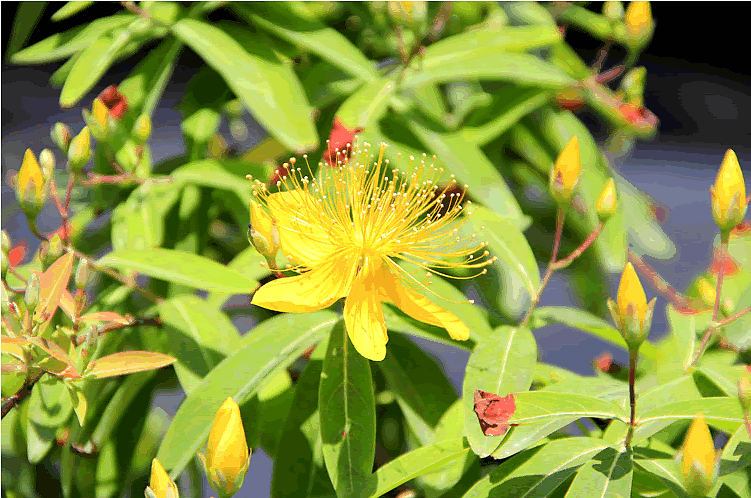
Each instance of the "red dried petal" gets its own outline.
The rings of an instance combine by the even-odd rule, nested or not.
[[[8,258],[9,267],[13,268],[20,264],[24,261],[28,248],[28,241],[22,240],[9,249]]]
[[[483,434],[487,436],[496,436],[505,434],[509,426],[508,421],[514,413],[516,408],[513,394],[502,397],[496,394],[485,392],[480,390],[476,390],[474,396],[474,409],[478,418]]]
[[[738,264],[733,260],[732,256],[727,255],[724,261],[724,276],[730,276],[736,274],[740,268]],[[722,258],[718,257],[718,254],[714,254],[713,259],[710,265],[709,271],[714,274],[718,276],[723,263]]]
[[[112,105],[112,100],[116,98],[119,95],[118,90],[116,85],[110,85],[101,92],[98,97],[108,108]]]
[[[610,352],[602,352],[595,361],[595,364],[598,369],[603,372],[608,372],[612,365],[613,357]]]
[[[127,109],[127,100],[123,97],[116,102],[109,110],[110,114],[113,118],[118,119],[124,115]]]
[[[346,145],[352,143],[356,134],[362,132],[362,128],[347,129],[338,118],[335,118],[328,142],[328,147],[323,156],[326,163],[332,166],[336,164],[337,156],[337,151],[339,151],[339,159],[345,161],[349,158],[350,150]]]

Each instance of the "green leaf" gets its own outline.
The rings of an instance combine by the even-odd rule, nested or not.
[[[712,361],[714,354],[705,354],[701,359],[696,367],[697,370],[705,375],[722,391],[728,396],[733,397],[738,395],[738,382],[743,375],[747,372],[745,365],[726,365],[718,361]]]
[[[214,367],[229,354],[240,346],[240,337],[235,327],[226,315],[196,296],[188,295],[181,295],[159,303],[159,313],[165,329],[169,344],[169,351],[177,360],[174,367],[182,388],[189,394]]]
[[[638,380],[635,386],[637,397],[637,418],[641,419],[643,415],[656,408],[672,403],[689,400],[699,400],[701,396],[691,376],[681,375],[677,378],[659,375],[648,375]],[[634,444],[639,442],[667,427],[673,423],[670,419],[650,422],[640,422],[634,433]],[[624,397],[623,406],[627,405]]]
[[[581,466],[609,446],[601,440],[582,437],[558,439],[540,447],[531,449],[503,463],[479,481],[465,494],[462,498],[517,497],[546,497]]]
[[[613,327],[607,322],[583,310],[568,307],[558,306],[538,307],[534,312],[534,317],[541,319],[549,323],[562,323],[589,333],[611,344],[625,349],[625,343],[619,331]],[[658,352],[654,345],[646,340],[640,347],[639,353],[650,360],[655,362],[658,358]]]
[[[102,36],[121,26],[133,21],[136,17],[131,14],[118,14],[95,20],[84,26],[78,26],[62,33],[55,34],[39,42],[16,53],[10,58],[14,64],[36,64],[49,62],[73,56],[77,52],[84,50]]]
[[[292,407],[285,423],[273,469],[271,485],[271,496],[298,498],[331,495],[335,492],[326,472],[323,459],[318,407],[318,393],[324,357],[327,349],[327,337],[316,348],[297,382]]]
[[[572,417],[576,419],[584,417],[610,419],[618,419],[622,421],[628,421],[629,417],[623,408],[611,402],[588,396],[566,393],[555,393],[543,391],[515,393],[516,410],[508,423],[520,425],[543,424],[556,419]]]
[[[229,86],[262,125],[290,149],[300,152],[315,149],[318,145],[318,138],[312,120],[312,109],[307,101],[300,82],[290,66],[278,62],[270,51],[265,47],[258,46],[256,53],[250,53],[226,32],[209,24],[193,19],[183,19],[172,26],[173,33],[203,58],[206,63],[220,73]]]
[[[97,378],[104,378],[157,369],[167,366],[175,362],[175,358],[161,353],[146,351],[125,351],[109,355],[98,359],[90,363],[83,376]]]
[[[379,121],[386,113],[391,96],[398,86],[392,79],[382,78],[367,82],[344,101],[337,111],[336,115],[344,126],[350,130],[369,127],[373,123]]]
[[[174,67],[178,55],[183,45],[176,39],[160,43],[157,47],[150,50],[140,62],[118,86],[118,91],[126,97],[129,108],[143,108],[143,114],[153,114],[154,108],[164,89],[165,79],[168,79]]]
[[[386,379],[389,389],[395,396],[409,427],[422,446],[434,442],[434,431],[441,417],[457,398],[452,385],[439,365],[418,346],[405,337],[397,335],[389,337],[388,353],[383,361],[376,363]]]
[[[181,124],[181,128],[185,134],[197,142],[201,143],[208,142],[214,136],[220,125],[221,121],[221,117],[217,111],[209,108],[202,108],[184,119]]]
[[[340,32],[330,27],[308,23],[304,24],[295,22],[287,16],[279,15],[270,8],[266,17],[262,17],[255,14],[245,4],[234,4],[233,8],[242,16],[254,24],[275,34],[283,39],[317,55],[343,71],[350,74],[356,78],[371,80],[378,78],[373,62],[367,59],[359,49],[355,46]]]
[[[344,324],[341,320],[332,330],[322,371],[319,392],[320,427],[322,439],[324,462],[338,497],[361,496],[368,492],[372,486],[371,474],[375,452],[376,423],[375,418],[375,401],[369,361],[356,352],[346,334]]]
[[[112,243],[114,251],[127,250],[141,250],[159,247],[163,243],[165,233],[164,218],[175,202],[182,187],[180,183],[155,183],[148,181],[133,191],[126,201],[116,206],[112,215]]]
[[[737,398],[729,397],[716,397],[682,401],[671,403],[664,403],[649,410],[639,416],[637,421],[640,425],[655,421],[665,421],[672,422],[680,420],[692,420],[699,412],[703,413],[707,424],[729,433],[735,432],[744,421],[740,403]]]
[[[159,448],[157,457],[173,479],[177,477],[207,438],[216,412],[229,395],[240,403],[257,393],[273,375],[290,364],[301,355],[303,351],[326,335],[328,331],[338,319],[332,312],[323,310],[317,312],[302,314],[287,314],[278,316],[263,322],[250,333],[244,346],[223,361],[206,376],[203,381],[185,400],[177,411]]]
[[[72,16],[94,4],[94,1],[68,1],[51,16],[51,21],[60,21]]]
[[[439,45],[435,44],[427,49],[422,63],[419,68],[406,71],[402,84],[406,88],[412,88],[432,83],[470,79],[480,79],[503,80],[518,84],[557,88],[573,85],[575,81],[566,75],[562,71],[532,55],[508,52],[499,53],[497,48],[485,46],[434,57],[430,56],[430,49]]]
[[[475,343],[470,339],[466,341],[460,341],[450,338],[447,333],[443,328],[423,323],[413,319],[400,311],[393,303],[384,303],[384,317],[389,333],[394,332],[411,335],[456,348],[467,350],[471,350]]]
[[[470,217],[470,221],[475,230],[480,230],[484,227],[481,233],[484,239],[488,241],[491,255],[498,258],[506,274],[511,276],[511,282],[506,282],[506,286],[513,282],[520,282],[524,287],[532,300],[536,297],[540,284],[539,269],[529,244],[520,230],[510,221],[483,207],[475,206]],[[517,297],[520,302],[524,300]]]
[[[656,476],[677,498],[690,498],[682,484],[682,478],[678,466],[674,460],[670,459],[635,459],[634,463],[652,476]]]
[[[464,422],[465,431],[472,450],[481,457],[489,456],[503,441],[503,436],[485,436],[482,432],[474,406],[474,395],[476,390],[486,391],[503,397],[511,393],[520,393],[528,390],[532,381],[532,376],[537,358],[536,341],[528,328],[521,327],[502,326],[494,330],[492,335],[477,345],[469,359],[463,384]]]
[[[37,382],[34,386],[31,393],[29,403],[29,419],[38,425],[51,428],[55,428],[65,423],[68,419],[73,409],[72,403],[64,382],[62,380],[52,377],[48,377]]]
[[[567,498],[588,498],[593,497],[610,498],[627,497],[631,495],[631,489],[633,474],[633,463],[630,451],[620,452],[612,448],[606,448],[596,455],[579,470],[565,496]]]
[[[751,439],[745,425],[736,431],[722,450],[722,459],[720,463],[719,481],[731,489],[741,498],[749,498],[751,495],[751,483],[748,477],[748,470],[739,472],[737,469],[747,467],[751,458]]]
[[[270,273],[267,266],[262,266],[266,261],[264,257],[259,254],[253,246],[249,246],[236,255],[227,265],[227,267],[238,272],[251,279],[259,281],[265,277]],[[211,292],[206,300],[207,304],[217,308],[222,306],[231,295],[230,293],[216,292]]]
[[[736,348],[743,350],[748,350],[751,346],[751,313],[748,312],[743,315],[724,327],[722,332],[726,341]],[[744,309],[751,307],[751,288],[747,288],[738,300],[735,307],[734,312],[737,313]]]
[[[133,250],[115,251],[100,259],[97,264],[107,267],[127,268],[152,277],[209,291],[217,291],[238,294],[250,294],[257,288],[258,283],[227,267],[209,259],[193,254],[165,249],[157,248],[137,251]]]
[[[39,21],[49,2],[25,2],[19,3],[12,26],[11,33],[6,50],[6,58],[15,54],[26,42]]]
[[[628,385],[623,382],[619,382],[608,376],[598,377],[574,378],[560,381],[544,388],[543,392],[571,393],[594,397],[608,401],[617,402],[622,400],[628,396]]]
[[[492,210],[499,216],[514,223],[518,230],[524,230],[532,221],[522,213],[517,201],[503,177],[478,146],[474,146],[468,143],[463,133],[442,133],[434,132],[411,119],[408,123],[412,131],[437,154],[441,161],[445,163],[449,171],[457,176],[457,183],[462,184],[469,184],[468,192],[475,198]]]
[[[463,437],[459,437],[419,448],[410,452],[403,454],[379,468],[370,478],[371,484],[367,492],[357,496],[367,496],[373,498],[382,496],[400,485],[421,475],[426,474],[449,463],[457,460],[468,454],[470,450],[466,441]]]

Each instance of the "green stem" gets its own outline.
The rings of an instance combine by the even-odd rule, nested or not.
[[[716,295],[712,318],[712,322],[716,322],[719,314],[719,309],[721,298],[721,293],[727,259],[729,236],[729,232],[721,232],[720,261],[720,266],[716,290]],[[714,332],[719,327],[715,326],[710,326],[705,333],[703,337],[699,348],[689,367],[694,366],[700,357],[703,355]]]
[[[635,386],[635,374],[638,355],[638,349],[629,349],[629,373],[628,377],[629,383],[630,417],[630,421],[628,431],[625,442],[625,446],[629,448],[633,437],[635,426],[636,403]]]

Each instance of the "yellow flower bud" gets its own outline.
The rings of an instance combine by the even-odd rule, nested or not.
[[[135,138],[137,138],[140,143],[145,143],[150,137],[152,133],[152,126],[150,117],[145,114],[138,117],[134,126],[133,134]]]
[[[631,1],[628,6],[625,15],[624,21],[629,31],[635,35],[640,35],[647,34],[653,28],[653,22],[651,8],[649,1]]]
[[[699,413],[692,422],[683,444],[680,465],[685,487],[691,496],[702,497],[712,488],[715,477],[716,453],[711,435],[702,413]]]
[[[71,141],[72,135],[70,128],[62,122],[56,122],[51,130],[50,136],[53,141],[63,153],[67,154],[68,149]]]
[[[612,20],[619,20],[623,19],[624,15],[624,10],[623,5],[621,1],[614,0],[604,1],[603,5],[602,12],[604,16]]]
[[[220,496],[231,496],[241,487],[249,464],[250,451],[247,445],[238,404],[229,396],[217,413],[208,440],[205,461],[205,466],[210,484]]]
[[[643,325],[644,317],[646,313],[647,305],[646,295],[638,277],[631,263],[627,262],[624,268],[618,290],[617,295],[617,306],[619,315],[625,320],[629,313],[628,308],[630,304],[637,314],[639,320],[639,324]]]
[[[635,351],[648,336],[651,326],[653,312],[656,298],[647,303],[645,292],[631,263],[627,262],[624,268],[618,290],[616,303],[610,298],[607,303],[614,320],[624,339],[630,351]]]
[[[91,156],[91,138],[88,126],[85,126],[82,130],[71,142],[68,152],[69,165],[72,171],[76,172],[80,172],[82,168],[89,160]]]
[[[250,204],[249,240],[258,252],[265,257],[273,259],[278,251],[280,244],[280,236],[273,220],[270,216],[255,200],[251,199]]]
[[[146,493],[145,494],[147,498],[179,498],[178,490],[176,485],[170,478],[158,460],[155,457],[152,461],[150,484],[146,489]]]
[[[25,212],[29,211],[29,214],[35,216],[43,206],[46,199],[44,188],[45,182],[40,166],[34,154],[31,149],[27,149],[20,169],[16,178],[17,194],[20,203]]]
[[[596,211],[599,219],[603,223],[613,215],[617,208],[617,199],[614,181],[611,177],[603,188],[598,199],[596,206]]]
[[[570,201],[577,184],[581,171],[581,164],[578,137],[574,136],[569,142],[559,156],[554,166],[550,176],[550,189],[553,196],[560,204],[568,204]]]
[[[95,122],[104,135],[107,133],[109,126],[109,110],[102,101],[98,97],[93,101],[92,110],[92,116]]]
[[[730,231],[740,223],[745,215],[747,206],[745,183],[741,169],[736,155],[732,149],[728,149],[718,172],[714,186],[710,189],[713,215],[718,226],[724,231]]]

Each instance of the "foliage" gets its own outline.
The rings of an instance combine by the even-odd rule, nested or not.
[[[174,479],[184,497],[200,495],[197,451],[231,419],[232,445],[245,460],[208,454],[212,482],[231,495],[247,468],[248,447],[261,448],[273,459],[272,496],[374,497],[412,491],[421,496],[728,496],[750,497],[751,421],[736,387],[748,368],[751,339],[751,230],[741,222],[745,189],[736,158],[712,198],[723,224],[713,264],[681,294],[660,279],[643,258],[671,258],[676,249],[656,221],[653,203],[618,174],[575,111],[586,106],[610,127],[606,150],[620,154],[656,131],[657,119],[643,104],[645,69],[633,66],[655,29],[648,2],[606,2],[602,14],[573,3],[391,2],[180,3],[123,1],[123,10],[22,47],[38,18],[52,10],[21,3],[11,39],[11,62],[21,65],[65,61],[50,79],[60,90],[60,107],[84,106],[85,130],[54,124],[51,136],[68,165],[58,169],[52,151],[29,152],[15,181],[18,204],[42,245],[30,259],[3,233],[2,307],[3,489],[8,496],[108,497],[175,494]],[[418,286],[425,311],[441,307],[471,330],[469,340],[460,342],[429,320],[404,313],[405,307],[386,304],[378,316],[389,330],[385,359],[371,362],[354,350],[338,305],[308,313],[273,313],[248,303],[260,285],[295,275],[283,264],[274,267],[278,249],[273,222],[255,223],[245,239],[254,187],[247,174],[272,188],[294,176],[294,162],[279,164],[290,154],[305,154],[313,174],[324,175],[357,134],[363,142],[388,144],[384,157],[397,167],[426,153],[453,175],[476,207],[459,235],[480,234],[495,262],[480,276],[460,264],[447,265],[449,278]],[[621,367],[602,357],[592,378],[538,361],[534,329],[562,322],[629,351],[630,365]],[[150,142],[153,117],[182,53],[191,50],[203,60],[180,103],[185,154],[153,165]],[[471,351],[459,397],[442,369],[409,335]],[[652,281],[665,297],[670,333],[657,343],[646,340],[650,315],[637,274]],[[552,272],[566,270],[581,308],[536,306]],[[219,132],[224,121],[241,132],[246,110],[269,134],[240,156]],[[565,29],[580,29],[604,43],[597,60],[589,67],[565,40]],[[611,273],[620,273],[629,260],[625,298],[614,304],[616,328],[603,318]],[[705,426],[683,447],[683,436],[692,419],[730,437],[711,468]],[[88,103],[89,94],[116,63],[140,57],[129,75]],[[53,234],[39,234],[35,218],[44,202],[54,202],[64,222]],[[180,389],[187,396],[171,420],[152,401],[164,389]],[[68,2],[51,15],[55,22],[98,7],[94,2]],[[612,44],[625,48],[626,59],[605,72],[600,71]],[[251,316],[254,326],[243,336],[232,319]],[[550,260],[542,276],[537,261]],[[237,427],[236,400],[244,428]]]

